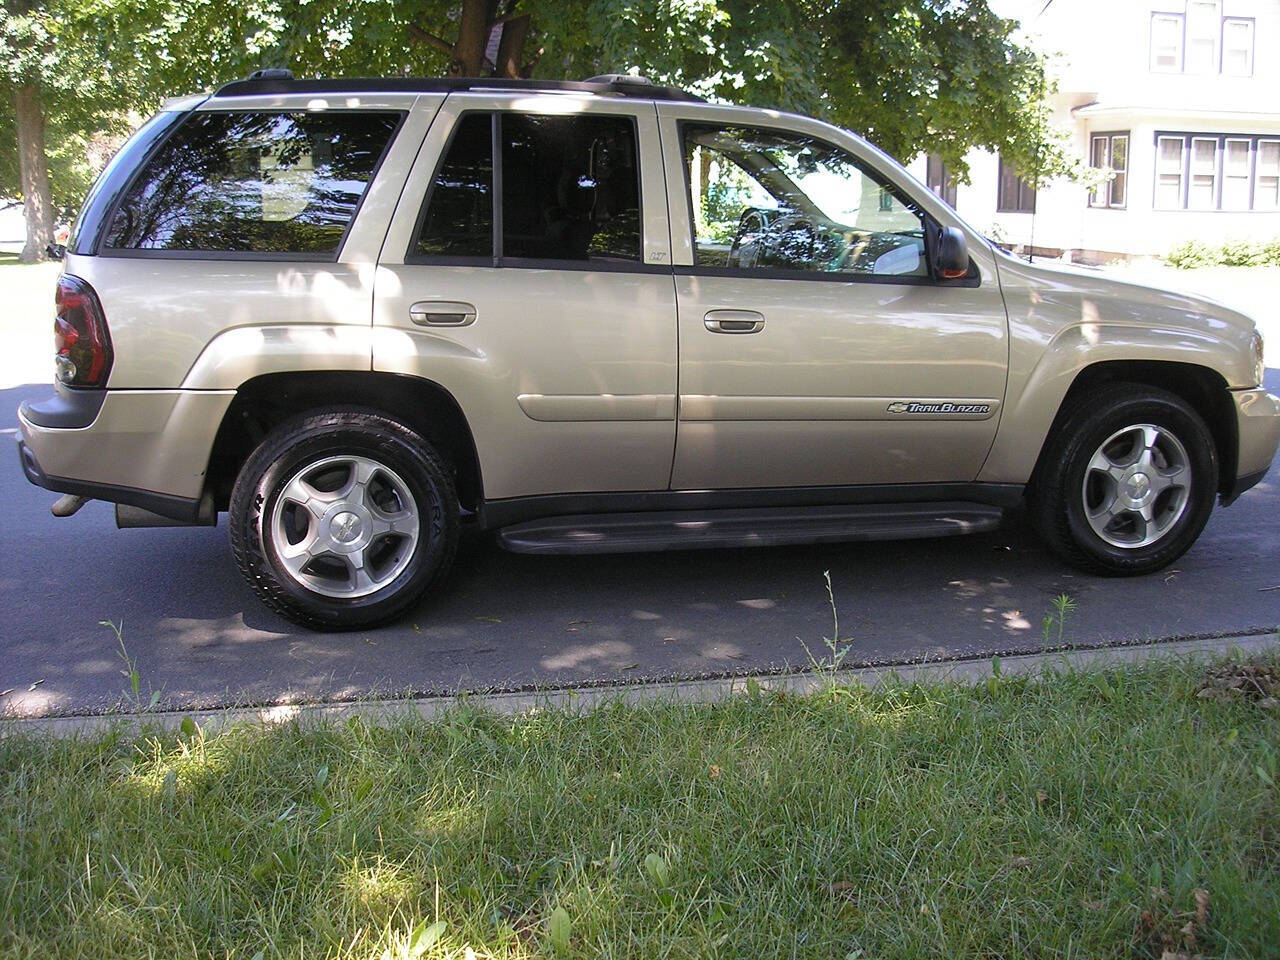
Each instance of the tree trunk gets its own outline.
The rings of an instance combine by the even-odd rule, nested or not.
[[[54,213],[48,175],[48,166],[45,148],[45,121],[38,84],[33,81],[18,84],[14,92],[14,104],[20,167],[20,184],[24,202],[26,241],[19,260],[24,263],[36,262],[44,256],[46,247],[53,239]]]
[[[522,75],[524,49],[531,25],[530,17],[526,15],[512,18],[504,23],[495,64],[495,76],[510,79],[519,79]]]
[[[496,0],[464,0],[459,25],[458,37],[454,49],[454,58],[449,68],[451,75],[465,77],[480,77],[484,75],[484,55],[488,43],[491,26],[496,10]]]

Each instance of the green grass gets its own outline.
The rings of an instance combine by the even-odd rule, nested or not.
[[[1260,958],[1280,951],[1280,720],[1254,703],[1197,699],[1198,667],[1165,663],[1124,670],[991,680],[983,685],[833,689],[805,698],[754,693],[712,705],[613,705],[581,715],[550,710],[512,718],[461,705],[442,720],[232,729],[215,734],[140,735],[123,731],[63,741],[12,731],[0,743],[0,955],[7,957],[326,957],[475,956],[929,958],[1155,957],[1188,921],[1205,956]],[[1208,893],[1207,922],[1195,921],[1197,888]]]

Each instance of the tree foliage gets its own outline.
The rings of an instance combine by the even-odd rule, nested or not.
[[[1015,24],[994,15],[983,0],[522,0],[52,0],[4,0],[0,22],[0,195],[19,190],[11,95],[14,85],[35,78],[43,99],[55,203],[67,209],[79,202],[94,164],[84,155],[92,140],[124,130],[168,95],[206,89],[262,66],[286,66],[308,76],[477,74],[577,79],[604,72],[638,72],[719,100],[799,111],[860,131],[904,162],[922,151],[936,152],[962,179],[967,173],[963,154],[974,145],[1000,151],[1027,179],[1042,180],[1073,171],[1073,162],[1049,125],[1046,96],[1051,92],[1041,58],[1015,38]],[[495,58],[491,35],[499,24],[502,31]]]

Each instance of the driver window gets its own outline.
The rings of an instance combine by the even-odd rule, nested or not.
[[[694,220],[695,263],[701,266],[749,270],[776,270],[865,275],[928,276],[921,215],[882,184],[866,174],[852,155],[806,135],[764,129],[688,124],[683,126],[684,152]]]

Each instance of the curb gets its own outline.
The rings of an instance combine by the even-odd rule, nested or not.
[[[749,675],[715,679],[569,688],[537,692],[503,693],[208,710],[64,717],[15,718],[0,724],[0,736],[15,732],[43,732],[59,736],[98,733],[123,727],[173,732],[189,717],[208,733],[234,725],[297,722],[305,724],[342,721],[355,716],[378,723],[414,715],[431,720],[461,703],[479,706],[507,716],[542,709],[589,710],[606,703],[636,704],[663,699],[685,702],[712,702],[743,693],[752,679],[761,691],[803,695],[821,688],[829,679],[812,672],[786,675]],[[1194,660],[1226,655],[1252,655],[1280,648],[1280,634],[1268,633],[1010,656],[999,660],[1001,675],[1035,675],[1051,667],[1082,669],[1159,659]],[[944,682],[976,684],[993,675],[993,657],[982,657],[891,666],[859,667],[836,672],[837,683],[876,686],[893,677],[903,683]]]

